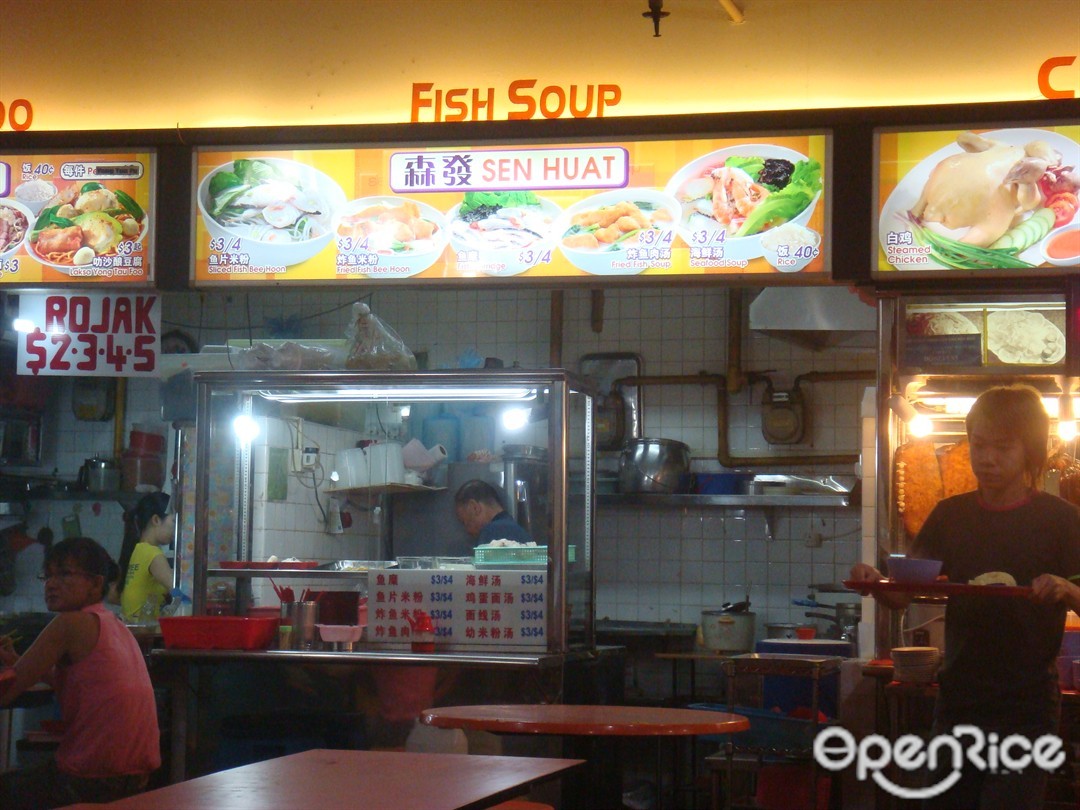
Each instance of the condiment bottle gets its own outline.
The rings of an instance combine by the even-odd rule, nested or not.
[[[406,614],[406,618],[410,625],[412,639],[411,646],[412,652],[429,653],[435,651],[435,629],[431,618],[425,611],[417,610],[412,617]]]

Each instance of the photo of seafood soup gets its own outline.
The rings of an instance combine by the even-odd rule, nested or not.
[[[794,150],[772,144],[747,144],[717,150],[690,162],[672,176],[664,190],[676,198],[680,207],[677,228],[680,235],[689,246],[722,246],[725,260],[748,260],[763,256],[760,234],[786,223],[806,226],[821,196],[823,174],[821,164]]]

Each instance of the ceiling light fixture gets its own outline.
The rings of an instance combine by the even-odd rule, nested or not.
[[[653,20],[654,32],[654,37],[660,37],[660,20],[665,17],[670,16],[670,13],[663,11],[663,0],[649,0],[649,11],[642,13],[642,16]]]

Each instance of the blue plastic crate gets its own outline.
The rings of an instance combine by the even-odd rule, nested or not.
[[[726,704],[700,703],[688,705],[692,709],[727,712],[747,717],[750,722],[750,730],[733,734],[705,735],[701,739],[722,744],[732,743],[739,748],[759,750],[792,751],[810,751],[817,732],[828,726],[831,722],[820,722],[815,724],[810,720],[790,717],[781,713],[759,708],[737,706],[731,708]]]

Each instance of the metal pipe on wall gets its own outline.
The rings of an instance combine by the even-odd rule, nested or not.
[[[786,466],[824,464],[840,465],[855,464],[859,459],[859,454],[822,454],[751,456],[731,456],[728,438],[728,405],[727,378],[723,375],[702,373],[697,375],[672,375],[628,377],[615,381],[614,387],[627,386],[668,385],[679,386],[700,385],[711,386],[715,389],[717,397],[717,459],[725,467],[731,468],[749,466]],[[858,373],[865,376],[858,378],[872,380],[874,372],[820,372],[824,375],[835,374],[845,375]],[[757,378],[762,375],[750,375]]]

